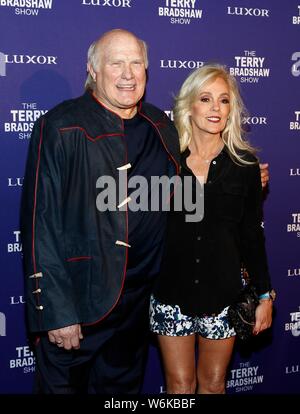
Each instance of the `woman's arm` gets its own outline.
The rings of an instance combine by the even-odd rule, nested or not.
[[[246,197],[244,213],[240,228],[241,244],[242,259],[249,274],[251,280],[257,290],[258,296],[267,292],[271,289],[270,278],[265,247],[265,238],[262,225],[263,219],[261,177],[260,170],[258,165],[248,166],[246,177],[248,192]],[[254,335],[271,326],[272,320],[272,299],[262,299],[256,310],[256,323],[253,330]]]

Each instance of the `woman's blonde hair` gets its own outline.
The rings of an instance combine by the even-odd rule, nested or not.
[[[223,142],[228,149],[230,154],[234,161],[243,164],[250,164],[254,163],[244,159],[245,151],[255,154],[256,150],[243,138],[244,134],[242,127],[242,119],[246,113],[244,105],[241,97],[236,79],[229,73],[225,66],[217,64],[207,64],[192,72],[184,82],[175,100],[174,115],[174,122],[179,134],[181,151],[183,152],[189,145],[192,137],[192,128],[190,118],[190,110],[192,105],[195,101],[206,84],[212,82],[217,78],[222,78],[227,84],[229,88],[230,100],[230,111],[228,120],[224,129],[221,134]]]

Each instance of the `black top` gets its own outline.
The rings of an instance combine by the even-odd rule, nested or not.
[[[134,278],[149,277],[158,273],[160,267],[162,252],[162,243],[166,227],[166,213],[159,211],[150,211],[151,205],[151,196],[160,197],[156,193],[159,189],[151,183],[151,177],[160,177],[167,174],[169,161],[168,156],[163,146],[159,137],[150,123],[138,114],[133,119],[124,120],[124,130],[127,147],[128,161],[131,165],[128,175],[129,185],[133,177],[140,176],[147,180],[148,185],[140,187],[133,182],[132,188],[128,188],[128,195],[133,197],[133,201],[128,203],[128,223],[129,241],[130,247],[128,251],[128,259],[126,277],[127,286],[129,279],[132,284]],[[143,208],[145,207],[145,211],[132,211],[130,207],[135,198],[138,205]]]
[[[196,223],[185,221],[186,211],[171,211],[168,218],[166,244],[162,263],[161,272],[154,289],[154,296],[164,303],[180,306],[183,313],[190,315],[198,315],[219,313],[223,308],[234,301],[242,287],[241,270],[242,262],[246,267],[250,277],[257,288],[258,294],[268,291],[270,287],[270,281],[264,244],[264,234],[261,226],[262,216],[262,192],[259,167],[257,163],[249,166],[240,166],[233,162],[226,148],[211,162],[206,183],[204,187],[204,219]],[[181,179],[187,176],[193,176],[193,193],[198,182],[186,163],[186,158],[191,153],[188,149],[182,154],[181,167]],[[251,154],[245,154],[248,160],[255,160]]]

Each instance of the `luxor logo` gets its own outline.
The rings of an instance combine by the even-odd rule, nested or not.
[[[14,54],[12,55],[5,55],[5,63],[7,63],[12,64],[10,63],[19,64],[35,64],[46,65],[50,65],[54,64],[57,65],[57,56],[32,55]]]

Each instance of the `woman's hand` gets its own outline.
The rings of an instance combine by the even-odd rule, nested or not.
[[[272,322],[273,301],[270,299],[266,299],[268,300],[260,300],[260,302],[256,309],[256,313],[255,314],[256,318],[256,322],[254,327],[253,330],[253,334],[256,335],[263,331],[271,326]]]

